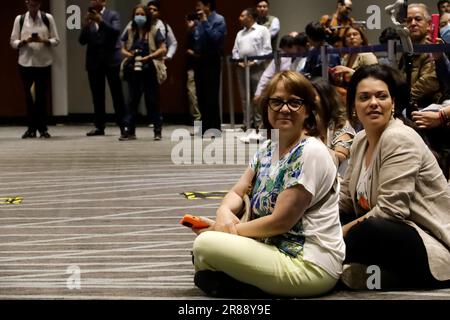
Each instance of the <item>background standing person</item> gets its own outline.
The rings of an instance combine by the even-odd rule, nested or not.
[[[239,22],[243,28],[237,34],[232,52],[233,59],[242,59],[247,56],[265,56],[271,54],[272,50],[271,45],[271,39],[269,31],[267,28],[256,23],[257,13],[253,8],[248,8],[243,10],[239,18]],[[250,98],[250,113],[247,112],[246,89],[246,67],[245,62],[239,62],[237,67],[239,87],[243,110],[244,118],[244,123],[245,129],[256,129],[260,127],[262,123],[261,113],[257,106],[252,105],[255,90],[262,75],[265,69],[265,60],[248,60],[248,66],[250,69],[250,86],[249,90]],[[246,128],[247,124],[249,124],[250,128]]]
[[[188,21],[188,28],[192,30],[194,34],[194,51],[198,58],[195,70],[195,79],[198,102],[202,118],[202,130],[201,134],[204,135],[207,130],[212,129],[221,130],[221,125],[219,99],[221,68],[221,58],[223,54],[225,35],[226,37],[226,25],[224,17],[216,13],[216,5],[215,0],[199,0],[196,5],[196,15],[195,20]]]
[[[268,0],[259,1],[261,0],[256,0],[255,5],[258,14],[257,23],[266,27],[269,31],[271,35],[271,46],[274,52],[278,45],[279,32],[281,28],[280,21],[277,17],[269,14],[270,5]]]
[[[90,0],[91,7],[85,17],[84,24],[79,39],[80,45],[87,45],[86,58],[86,66],[94,107],[94,120],[95,128],[87,133],[87,136],[99,136],[105,134],[106,115],[105,110],[105,78],[107,79],[112,97],[115,114],[117,123],[121,130],[121,134],[125,134],[127,130],[124,125],[123,121],[125,106],[122,84],[119,76],[121,59],[121,45],[119,39],[120,31],[120,21],[119,14],[112,10],[106,9],[106,0]]]
[[[437,6],[439,14],[441,15],[445,13],[450,13],[450,1],[448,0],[440,0],[439,2],[438,0]]]
[[[352,0],[338,0],[336,12],[332,15],[325,15],[321,17],[320,22],[324,27],[326,32],[327,38],[327,42],[331,45],[335,47],[342,47],[344,42],[345,42],[344,35],[345,28],[351,26],[353,23],[354,19],[350,17],[352,10]]]
[[[157,78],[157,71],[153,60],[162,59],[166,52],[165,40],[160,31],[152,21],[152,16],[144,5],[139,5],[134,8],[132,15],[133,20],[131,25],[121,40],[124,43],[122,51],[127,60],[124,64],[124,68],[125,78],[128,83],[129,91],[129,101],[124,122],[128,130],[120,138],[121,141],[132,140],[136,139],[135,131],[136,127],[137,110],[143,93],[144,93],[146,107],[150,118],[154,126],[154,139],[158,141],[162,139],[162,117],[159,110],[158,98],[159,92],[159,86]]]
[[[187,81],[186,85],[189,105],[189,109],[193,122],[201,121],[201,113],[199,109],[196,88],[195,77],[195,73],[196,65],[198,62],[198,56],[194,50],[194,35],[193,30],[188,30],[187,37],[187,48],[186,52],[187,58]],[[192,136],[200,133],[198,132],[192,132]],[[186,24],[190,23],[186,19]]]
[[[160,8],[161,5],[159,0],[152,0],[148,2],[147,7],[151,15],[152,15],[153,23],[155,23],[157,28],[161,33],[164,39],[165,39],[165,43],[167,48],[167,52],[163,58],[165,60],[172,60],[176,52],[178,47],[178,43],[172,29],[168,23],[161,19]]]
[[[52,48],[57,46],[60,42],[53,16],[47,13],[40,11],[41,0],[25,0],[28,11],[23,15],[16,16],[10,40],[11,47],[19,50],[19,57],[18,61],[20,74],[23,82],[24,91],[27,107],[27,122],[28,128],[21,139],[36,138],[36,132],[39,131],[41,138],[50,138],[47,125],[46,96],[50,80],[51,65],[53,61]],[[35,95],[34,100],[31,91],[33,84]]]

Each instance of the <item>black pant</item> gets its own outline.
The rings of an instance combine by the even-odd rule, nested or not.
[[[50,80],[50,73],[51,67],[27,67],[19,66],[20,73],[22,78],[24,88],[27,107],[27,120],[28,130],[43,132],[47,131],[47,122],[46,97]],[[31,88],[34,83],[34,87],[35,93],[35,99],[34,102],[31,93]]]
[[[450,128],[446,127],[439,127],[437,128],[424,130],[422,131],[426,137],[428,141],[430,149],[434,152],[440,166],[447,180],[450,178],[450,141],[448,138],[450,135]]]
[[[202,115],[202,135],[209,129],[214,129],[221,130],[220,109],[219,100],[221,67],[221,59],[219,55],[215,57],[201,58],[198,61],[195,69],[195,79],[197,94],[199,108]]]
[[[450,281],[443,282],[435,280],[430,271],[426,249],[422,240],[415,229],[401,222],[396,222],[384,219],[372,217],[362,222],[351,228],[345,240],[346,246],[346,256],[345,263],[358,263],[366,265],[377,265],[382,269],[394,274],[402,287],[415,288],[436,288],[449,287]]]
[[[143,93],[144,95],[145,103],[147,111],[147,115],[154,125],[155,131],[161,131],[163,120],[160,111],[158,102],[159,94],[159,85],[157,81],[155,65],[150,60],[150,63],[146,64],[142,71],[138,72],[134,71],[131,75],[129,82],[128,80],[129,96],[129,102],[127,105],[126,113],[124,121],[124,125],[129,128],[131,133],[135,132],[137,113],[139,103]]]
[[[106,120],[105,103],[105,78],[107,79],[112,97],[113,105],[116,117],[116,122],[119,127],[123,129],[123,121],[125,109],[124,95],[123,94],[122,85],[119,74],[120,72],[120,66],[114,66],[112,67],[100,67],[96,69],[88,69],[88,75],[89,81],[94,107],[94,123],[97,128],[103,130],[105,127]]]

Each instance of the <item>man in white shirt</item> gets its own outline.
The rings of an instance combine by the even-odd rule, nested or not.
[[[272,53],[271,40],[270,33],[267,28],[256,23],[257,13],[253,8],[249,8],[242,11],[239,19],[243,29],[239,31],[236,37],[232,53],[233,59],[240,59],[251,56],[264,56]],[[251,107],[249,115],[246,109],[246,96],[245,65],[243,61],[238,64],[238,80],[243,109],[244,119],[244,124],[247,125],[249,124],[251,128],[258,128],[262,123],[261,112],[255,108]],[[265,68],[264,60],[248,61],[250,68],[250,103],[253,99],[253,94],[260,78]]]
[[[20,72],[24,86],[27,106],[28,128],[26,132],[22,135],[22,139],[32,138],[36,138],[36,132],[39,131],[41,138],[51,138],[47,126],[46,99],[50,77],[51,65],[53,61],[52,48],[57,46],[60,42],[54,19],[50,14],[40,11],[41,0],[28,0],[24,2],[29,10],[25,14],[17,16],[15,20],[10,40],[10,43],[13,49],[19,50],[19,57],[18,62]],[[34,100],[31,91],[34,84]]]

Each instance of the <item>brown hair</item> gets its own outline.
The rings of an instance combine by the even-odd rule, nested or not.
[[[269,104],[269,100],[275,91],[279,82],[283,82],[286,91],[293,95],[301,97],[304,101],[304,108],[305,106],[307,116],[304,122],[304,128],[310,136],[314,136],[316,137],[320,135],[319,129],[316,120],[315,113],[322,117],[322,112],[315,102],[315,90],[310,81],[300,73],[292,71],[285,71],[275,74],[263,92],[261,97],[261,101],[260,105],[262,110],[263,123],[268,132],[270,138],[270,132],[273,128],[269,121],[268,112]]]
[[[347,47],[346,39],[348,31],[349,33],[350,29],[352,29],[356,30],[360,34],[362,41],[362,46],[366,46],[369,45],[369,41],[367,36],[365,33],[363,28],[354,26],[349,26],[345,28],[345,30],[343,36],[344,41],[343,42],[344,46]]]

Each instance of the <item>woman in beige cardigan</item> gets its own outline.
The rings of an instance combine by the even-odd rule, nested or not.
[[[366,266],[377,265],[381,271],[381,288],[374,286],[379,289],[424,288],[450,287],[450,189],[433,155],[418,134],[399,120],[394,120],[393,111],[397,95],[396,86],[391,67],[375,65],[360,68],[354,74],[348,88],[347,104],[349,116],[357,116],[365,129],[356,135],[352,146],[349,166],[340,192],[340,203],[341,221],[346,244],[346,264],[342,279],[350,288],[359,289],[367,288],[367,278],[372,274]]]
[[[362,66],[375,64],[379,63],[377,57],[371,52],[365,52],[363,53],[351,53],[345,54],[342,58],[342,65],[337,66],[332,69],[332,72],[334,75],[335,80],[338,79],[336,85],[339,85],[343,87],[346,87],[355,71]],[[368,39],[362,28],[356,27],[346,27],[344,34],[344,47],[352,48],[364,46],[368,46],[369,44]]]

